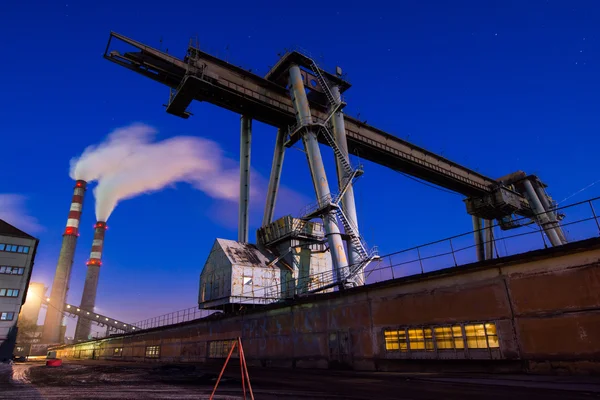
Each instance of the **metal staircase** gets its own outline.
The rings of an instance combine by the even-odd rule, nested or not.
[[[353,246],[357,250],[359,257],[355,264],[349,266],[339,279],[334,275],[332,279],[332,283],[310,292],[314,292],[335,286],[354,286],[364,283],[355,279],[367,266],[373,260],[379,258],[376,246],[369,251],[365,242],[360,236],[357,226],[346,215],[340,203],[344,195],[352,183],[363,174],[362,164],[354,169],[348,160],[348,156],[338,145],[329,128],[332,118],[341,108],[344,104],[341,98],[335,98],[329,87],[328,83],[313,59],[309,57],[311,69],[314,73],[330,105],[330,112],[327,118],[321,123],[301,124],[293,128],[293,132],[290,136],[296,135],[309,126],[318,128],[316,135],[322,135],[327,143],[332,149],[344,173],[345,178],[340,183],[339,192],[334,195],[330,194],[321,199],[314,205],[307,208],[300,218],[303,222],[299,228],[300,230],[311,219],[324,216],[333,210],[336,216],[342,223],[345,232]]]

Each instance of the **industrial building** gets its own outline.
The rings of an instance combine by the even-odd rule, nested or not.
[[[431,368],[473,370],[587,373],[600,372],[600,251],[600,238],[594,238],[557,247],[410,276],[335,292],[308,296],[212,316],[203,319],[57,348],[59,358],[122,360],[145,362],[223,362],[232,340],[241,336],[246,358],[251,365],[309,368],[352,368],[358,370],[392,371]]]
[[[0,219],[0,361],[8,360],[12,358],[16,341],[18,317],[26,298],[35,258],[38,243],[37,239]]]
[[[263,78],[189,45],[183,60],[113,32],[103,56],[110,61],[171,88],[166,112],[185,119],[192,116],[187,107],[195,100],[208,102],[240,114],[240,190],[237,240],[216,239],[200,272],[198,308],[224,311],[205,318],[157,328],[145,328],[93,341],[55,347],[59,357],[155,362],[222,362],[232,341],[241,337],[249,364],[301,368],[346,368],[384,371],[416,368],[414,364],[501,370],[547,372],[556,368],[576,372],[600,371],[600,345],[598,341],[600,277],[597,272],[600,261],[600,226],[592,199],[586,203],[592,216],[567,224],[586,223],[586,240],[570,240],[563,212],[546,192],[546,185],[537,177],[518,170],[495,180],[344,114],[344,92],[351,87],[339,66],[333,73],[321,69],[311,57],[293,50],[285,53]],[[392,264],[392,257],[380,255],[376,246],[369,246],[362,237],[354,200],[355,180],[364,173],[361,165],[349,161],[352,154],[461,194],[473,226],[468,245],[456,248],[457,236],[432,243],[449,249],[423,256],[420,245],[401,254],[409,258]],[[248,230],[249,192],[253,119],[275,126],[277,135],[262,224],[252,244]],[[317,201],[301,213],[276,219],[274,215],[285,149],[300,142],[305,153]],[[528,233],[516,233],[515,238],[533,233],[543,242],[535,249],[499,256],[497,233],[527,227]],[[328,181],[319,145],[328,145],[336,159],[336,182]],[[370,273],[388,268],[392,275],[375,283],[369,280]],[[94,296],[84,296],[81,302],[94,298],[98,279],[97,268],[90,283]],[[426,269],[423,264],[443,256],[442,264]],[[420,273],[405,273],[408,265],[420,266]],[[475,258],[459,262],[466,252]],[[390,266],[380,267],[385,258]],[[418,258],[408,257],[413,250]]]

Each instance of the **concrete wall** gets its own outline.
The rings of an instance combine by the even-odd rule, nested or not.
[[[600,240],[594,239],[517,256],[438,271],[420,276],[408,277],[348,290],[343,293],[328,293],[281,305],[273,305],[239,314],[221,316],[83,344],[58,348],[59,357],[89,357],[112,358],[116,349],[122,348],[122,354],[115,358],[141,361],[194,362],[219,361],[219,357],[209,357],[210,341],[226,340],[241,336],[249,363],[262,365],[315,368],[342,366],[364,370],[393,370],[415,368],[414,364],[471,367],[485,365],[495,368],[527,368],[533,371],[568,370],[575,372],[600,371]],[[386,351],[384,330],[462,326],[482,323],[495,324],[499,346],[495,348],[471,348],[465,344],[464,348],[450,350],[438,348],[438,341],[430,350]],[[160,346],[159,358],[146,357],[147,346]]]

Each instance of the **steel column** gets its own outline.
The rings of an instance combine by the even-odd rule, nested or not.
[[[564,232],[560,226],[556,212],[552,210],[552,208],[547,196],[547,194],[541,185],[536,184],[534,189],[544,208],[548,213],[549,217],[552,222],[551,226],[555,229],[563,245],[567,243],[567,241]]]
[[[308,101],[306,94],[299,67],[295,65],[290,68],[290,77],[289,81],[291,98],[296,112],[296,118],[298,123],[306,127],[302,135],[303,142],[317,200],[320,204],[324,201],[331,201],[331,194],[321,155],[317,137],[310,125],[313,122]],[[326,236],[331,254],[333,267],[338,279],[343,280],[348,274],[348,262],[344,248],[344,244],[337,223],[335,211],[331,210],[322,217]]]
[[[343,154],[349,164],[349,158],[344,117],[343,113],[340,109],[332,118],[334,138],[337,145]],[[342,199],[342,204],[344,212],[347,218],[353,223],[356,228],[356,234],[360,236],[358,224],[357,214],[353,189],[353,185],[350,183]],[[354,246],[351,241],[347,241],[349,264],[353,265],[361,260],[359,251]],[[343,167],[340,160],[336,159],[338,183],[340,189],[349,176],[347,171]],[[331,90],[333,98],[341,100],[339,87],[332,85]]]
[[[273,221],[274,213],[277,197],[285,151],[285,147],[284,145],[286,132],[282,129],[278,129],[274,152],[268,188],[264,214],[262,224],[263,227],[269,224]]]
[[[240,191],[239,202],[238,225],[238,242],[247,243],[248,239],[249,210],[250,182],[250,167],[251,151],[252,129],[252,121],[249,117],[241,115],[241,124],[240,147]]]
[[[483,233],[481,219],[476,216],[472,216],[475,243],[476,247],[477,261],[483,261],[485,258],[485,250],[483,244]]]
[[[537,219],[538,223],[544,230],[552,245],[557,246],[563,244],[552,223],[549,218],[544,207],[541,202],[533,186],[529,180],[525,179],[523,182],[524,187],[531,206],[535,214],[537,214]]]
[[[484,219],[484,228],[485,250],[485,258],[486,260],[494,258],[494,238],[493,234],[494,220]]]

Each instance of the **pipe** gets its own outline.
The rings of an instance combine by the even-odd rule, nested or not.
[[[482,228],[481,219],[473,214],[472,218],[474,234],[476,249],[477,261],[483,261],[485,258],[485,253],[483,243],[483,232]]]
[[[102,221],[98,221],[95,226],[95,230],[90,257],[87,263],[87,269],[85,282],[82,297],[80,304],[80,308],[88,312],[93,312],[94,310],[98,284],[103,248],[106,229],[106,222]],[[84,318],[78,318],[74,337],[75,341],[84,341],[88,339],[91,332],[91,321]]]
[[[238,226],[238,242],[244,243],[248,243],[249,207],[250,185],[250,169],[251,151],[252,129],[252,119],[246,116],[241,116],[240,153],[240,176]]]
[[[63,309],[65,304],[71,276],[71,271],[79,233],[78,232],[87,182],[82,180],[76,180],[66,227],[63,235],[63,239],[52,287],[49,304],[47,310],[42,335],[42,342],[49,344],[64,343],[64,337],[60,337],[61,325],[63,317]]]
[[[485,260],[494,259],[494,242],[493,229],[494,225],[493,220],[488,219],[484,219],[484,228],[485,250]]]
[[[527,178],[523,183],[528,199],[533,210],[537,217],[538,224],[543,228],[548,238],[553,246],[558,246],[563,244],[553,225],[548,216],[545,209],[540,200],[530,181]]]
[[[290,69],[290,78],[289,78],[291,98],[295,108],[297,121],[305,127],[302,138],[317,200],[319,202],[331,197],[330,190],[321,155],[317,137],[310,125],[312,122],[312,118],[309,105],[299,67],[294,64]],[[337,224],[337,220],[335,210],[331,210],[322,217],[325,232],[331,253],[332,261],[334,272],[340,282],[345,279],[348,274],[348,262],[344,248],[344,244]]]
[[[345,158],[346,162],[349,162],[348,150],[344,117],[342,111],[338,111],[332,118],[333,130],[335,142]],[[359,236],[357,214],[353,189],[353,185],[351,183],[346,190],[342,199],[342,204],[345,215],[353,224],[356,229],[356,235]],[[353,245],[351,241],[347,241],[349,264],[352,265],[359,263],[361,259],[359,250]],[[341,191],[343,184],[349,177],[348,172],[344,169],[340,160],[336,158],[338,184]],[[341,99],[340,91],[338,86],[334,86],[330,88],[334,99]],[[360,281],[362,277],[358,277]]]
[[[552,208],[547,194],[543,188],[540,184],[536,182],[534,189],[544,208],[549,216],[549,218],[552,222],[551,226],[555,229],[563,245],[567,243],[567,241],[564,232],[558,221],[557,214]]]
[[[274,152],[270,177],[269,182],[264,214],[262,224],[263,227],[269,224],[273,221],[274,213],[277,197],[285,152],[285,148],[284,144],[285,140],[285,131],[282,129],[278,129]]]

